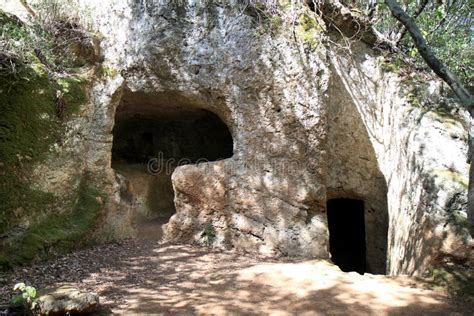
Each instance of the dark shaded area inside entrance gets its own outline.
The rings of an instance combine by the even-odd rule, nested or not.
[[[339,199],[332,199],[327,202],[327,208],[329,232],[330,249],[332,260],[344,272],[354,271],[362,274],[366,272],[366,250],[365,233],[364,210],[364,202],[361,200],[341,198]]]
[[[133,163],[145,163],[153,158],[164,160],[172,165],[176,165],[181,160],[181,164],[194,163],[204,160],[211,161],[232,157],[233,153],[233,146],[232,137],[227,127],[218,116],[210,112],[201,110],[181,112],[176,112],[166,115],[158,115],[154,117],[137,115],[117,122],[113,131],[114,139],[112,151],[113,161],[122,161]]]

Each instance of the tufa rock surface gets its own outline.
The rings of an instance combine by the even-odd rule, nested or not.
[[[102,36],[103,70],[107,74],[92,84],[89,103],[75,123],[77,134],[71,134],[70,141],[76,144],[72,159],[65,159],[62,168],[38,168],[45,177],[41,185],[63,188],[70,174],[85,169],[101,175],[101,186],[107,197],[96,236],[99,240],[121,238],[134,235],[134,221],[154,211],[145,200],[152,187],[140,188],[138,183],[152,183],[144,175],[126,175],[132,168],[113,169],[114,127],[127,117],[153,119],[159,124],[171,116],[186,118],[188,112],[205,111],[215,113],[232,135],[232,156],[225,159],[179,166],[168,176],[172,184],[176,212],[163,228],[166,240],[191,242],[277,256],[330,257],[326,205],[330,198],[349,198],[363,200],[368,273],[420,274],[445,256],[464,262],[472,255],[469,246],[471,237],[465,228],[466,218],[468,165],[466,161],[468,114],[455,103],[436,92],[442,86],[384,71],[384,60],[365,43],[352,43],[350,47],[343,47],[325,31],[324,22],[303,4],[294,6],[292,19],[282,19],[281,24],[265,21],[251,5],[242,5],[238,1],[220,2],[198,1],[108,1],[78,0],[77,9],[91,14],[92,25]],[[160,178],[158,189],[169,180]],[[157,147],[153,136],[148,144]]]
[[[44,315],[54,315],[77,314],[87,314],[96,310],[99,305],[99,296],[96,294],[83,291],[73,287],[72,285],[66,283],[60,284],[52,288],[49,288],[39,291],[38,298],[39,314]]]

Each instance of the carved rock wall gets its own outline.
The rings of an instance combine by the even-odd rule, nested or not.
[[[166,239],[201,243],[268,254],[329,258],[326,204],[328,198],[346,197],[364,199],[368,266],[371,272],[398,274],[423,273],[440,254],[467,258],[469,237],[462,229],[465,212],[467,166],[465,159],[467,133],[462,120],[441,118],[436,113],[410,103],[404,85],[396,75],[383,72],[373,52],[362,45],[354,44],[352,52],[339,51],[327,41],[327,33],[315,31],[311,44],[299,37],[290,26],[284,25],[275,31],[264,30],[256,17],[236,2],[212,4],[202,1],[109,1],[79,0],[78,7],[91,13],[94,25],[103,36],[102,47],[107,78],[97,82],[91,92],[91,111],[84,122],[87,153],[81,158],[88,168],[105,174],[104,187],[108,188],[107,212],[101,234],[110,238],[118,238],[133,234],[132,221],[137,212],[127,199],[124,179],[111,167],[113,131],[117,108],[127,94],[138,96],[137,103],[159,111],[167,109],[203,109],[215,114],[229,127],[234,143],[233,157],[221,161],[178,167],[172,175],[176,212],[164,229]],[[133,112],[133,100],[128,110]]]
[[[395,75],[384,73],[371,51],[360,45],[350,54],[324,46],[326,36],[322,31],[315,40],[321,45],[309,45],[283,28],[278,32],[260,33],[254,18],[236,4],[210,6],[200,3],[158,5],[138,2],[116,2],[108,7],[102,6],[97,11],[99,27],[106,36],[104,41],[105,63],[117,68],[120,75],[114,80],[131,91],[148,94],[157,107],[185,107],[205,109],[217,114],[231,131],[234,142],[234,156],[228,159],[203,165],[190,165],[177,168],[172,177],[177,213],[164,228],[167,239],[204,242],[207,228],[213,227],[213,245],[272,254],[329,258],[327,220],[325,212],[327,198],[351,196],[365,201],[366,236],[368,271],[411,274],[423,272],[440,253],[466,257],[468,239],[453,220],[465,216],[465,197],[464,178],[467,168],[464,158],[466,134],[461,122],[454,120],[448,127],[434,115],[408,104],[402,83]],[[120,92],[114,102],[96,102],[98,118],[90,133],[101,135],[107,140],[90,161],[101,156],[99,165],[107,166],[110,160],[110,133]],[[99,99],[106,89],[99,87],[96,94]]]
[[[336,74],[340,79],[362,119],[376,155],[379,168],[385,179],[388,188],[387,197],[389,224],[388,234],[387,273],[392,274],[419,274],[424,272],[436,261],[444,257],[453,257],[461,261],[472,256],[471,238],[467,230],[466,214],[468,173],[469,166],[466,162],[468,114],[451,101],[441,98],[439,90],[441,86],[438,81],[427,83],[422,80],[404,82],[395,74],[384,72],[381,68],[381,58],[362,45],[355,45],[351,55],[331,51],[331,60]],[[440,111],[439,107],[444,107],[445,111]]]

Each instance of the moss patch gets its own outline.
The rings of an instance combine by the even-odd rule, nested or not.
[[[77,112],[84,103],[88,100],[88,96],[87,92],[89,85],[90,81],[86,76],[76,75],[73,75],[65,77],[59,78],[57,80],[58,90],[61,91],[64,97],[65,105],[65,114],[69,115]]]
[[[0,81],[0,156],[3,163],[10,165],[15,164],[23,158],[37,160],[44,153],[55,140],[56,132],[59,126],[59,122],[55,118],[54,90],[49,83],[46,73],[29,68],[23,71],[25,79],[12,83],[10,80]]]
[[[0,235],[23,217],[35,214],[40,215],[53,206],[55,200],[52,194],[39,191],[32,188],[29,176],[35,164],[41,162],[47,155],[51,146],[63,137],[65,129],[63,121],[58,116],[58,110],[56,100],[57,91],[62,91],[65,102],[64,114],[71,114],[79,110],[80,106],[87,101],[87,87],[88,81],[83,77],[75,75],[61,78],[56,82],[50,80],[43,66],[38,64],[20,66],[18,70],[19,79],[12,75],[0,81],[0,201]]]
[[[46,218],[28,228],[26,232],[19,237],[11,241],[9,245],[0,251],[0,267],[7,268],[16,265],[27,263],[35,259],[45,259],[57,253],[62,253],[78,247],[84,244],[87,235],[94,227],[100,214],[101,204],[101,199],[105,198],[97,188],[92,185],[90,177],[87,173],[81,180],[77,192],[77,199],[72,208],[62,213],[51,214]]]
[[[119,71],[115,68],[110,66],[106,66],[102,64],[97,67],[96,73],[95,75],[99,78],[115,78],[119,73]]]
[[[393,73],[398,74],[404,69],[406,69],[408,66],[401,56],[398,54],[394,54],[390,56],[381,56],[377,58],[377,62],[378,64],[384,71]]]
[[[296,29],[296,33],[304,42],[309,44],[312,47],[316,47],[318,44],[317,38],[319,33],[323,32],[323,29],[315,16],[315,15],[307,13],[302,13],[299,17],[299,21],[298,25]]]
[[[283,22],[282,18],[278,15],[277,14],[271,15],[267,15],[263,12],[260,21],[259,25],[258,23],[256,34],[258,35],[271,34],[271,35],[276,34],[280,27],[282,26]]]
[[[36,31],[14,18],[0,11],[0,36],[6,44],[4,52],[0,52],[0,237],[0,266],[7,266],[28,261],[52,244],[59,240],[68,240],[69,236],[75,237],[74,232],[81,231],[82,219],[83,213],[74,214],[81,211],[74,201],[62,201],[52,193],[36,190],[31,175],[36,165],[40,164],[48,155],[53,144],[61,140],[65,133],[65,117],[79,110],[88,98],[87,92],[90,83],[89,76],[76,73],[61,76],[48,74],[46,67],[37,57],[33,51],[36,43],[33,38]],[[68,219],[73,221],[66,226],[70,231],[67,235],[63,235],[57,230],[52,229]],[[71,215],[66,218],[50,216],[60,208]],[[59,114],[59,95],[61,95],[63,106]],[[40,46],[47,55],[52,53]]]
[[[23,79],[17,80],[0,80],[0,87],[0,201],[0,234],[4,232],[7,228],[15,223],[18,218],[29,215],[35,212],[41,212],[52,204],[55,200],[51,194],[32,189],[28,178],[34,164],[44,158],[50,147],[56,140],[61,129],[61,125],[55,115],[54,93],[46,74],[41,68],[28,67],[20,70]]]
[[[468,187],[468,179],[467,175],[464,175],[456,171],[455,171],[448,169],[443,169],[439,168],[441,169],[436,169],[433,171],[435,175],[442,178],[447,180],[448,181],[454,182],[458,184],[467,189]]]

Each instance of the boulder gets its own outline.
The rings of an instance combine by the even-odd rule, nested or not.
[[[63,315],[67,313],[83,314],[95,311],[99,304],[99,298],[98,294],[84,291],[77,288],[70,284],[59,284],[59,285],[41,290],[38,296],[38,302],[39,314],[44,315]]]

